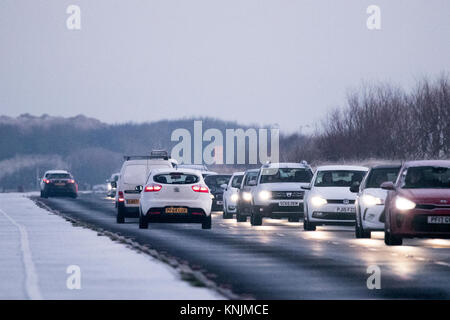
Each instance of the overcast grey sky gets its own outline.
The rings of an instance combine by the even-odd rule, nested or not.
[[[331,108],[343,103],[348,89],[359,85],[363,81],[390,81],[408,88],[422,75],[435,76],[450,69],[450,0],[147,0],[69,0],[0,0],[0,114],[15,116],[24,113],[72,116],[81,113],[107,122],[148,121],[194,116],[210,116],[247,123],[279,124],[281,129],[290,131],[317,121]],[[81,7],[81,30],[67,30],[66,25],[66,9],[71,3]],[[367,8],[371,3],[381,7],[381,31],[371,31],[366,28]]]

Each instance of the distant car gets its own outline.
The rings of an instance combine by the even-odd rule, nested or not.
[[[299,222],[304,212],[303,200],[305,191],[301,188],[310,184],[313,173],[307,162],[301,163],[270,163],[263,165],[254,186],[251,191],[251,225],[261,225],[264,217],[277,218],[288,218],[288,222]]]
[[[147,229],[149,223],[164,222],[197,223],[202,223],[202,229],[211,229],[211,207],[212,201],[210,192],[204,181],[203,177],[198,170],[184,169],[160,169],[152,170],[145,184],[139,188],[141,191],[139,209],[139,227],[142,229]]]
[[[356,215],[355,232],[356,238],[371,238],[371,231],[380,231],[384,230],[385,212],[385,202],[387,194],[386,190],[381,189],[381,183],[388,181],[394,182],[398,175],[400,169],[400,165],[380,165],[371,168],[363,180],[360,185],[355,185],[350,187],[350,191],[357,193],[356,203],[355,201]]]
[[[245,172],[235,172],[229,180],[228,184],[225,189],[223,195],[223,219],[229,219],[234,217],[232,216],[236,213],[237,207],[238,193]]]
[[[117,185],[118,178],[119,180],[120,173],[115,173],[111,175],[111,176],[107,181],[107,189],[108,187],[107,196],[110,197],[115,197],[116,193]]]
[[[214,175],[210,175],[203,178],[206,184],[209,188],[210,192],[214,197],[212,203],[212,211],[223,211],[223,196],[224,190],[228,183],[232,175],[216,174]]]
[[[149,156],[125,156],[124,160],[117,183],[117,191],[115,197],[115,205],[117,209],[116,223],[124,223],[126,217],[139,217],[139,210],[140,192],[135,188],[138,186],[144,184],[148,176],[153,169],[164,168],[173,168],[172,163],[166,153],[159,152],[154,152]]]
[[[51,170],[46,172],[40,182],[40,196],[43,198],[47,198],[50,196],[69,196],[73,198],[77,197],[78,190],[78,186],[74,178],[68,171],[64,170]]]
[[[251,216],[252,196],[251,190],[256,186],[256,181],[257,181],[260,169],[250,169],[245,171],[240,187],[239,187],[237,203],[236,220],[238,222],[247,222],[247,217]]]
[[[317,168],[309,187],[302,187],[307,190],[304,203],[305,207],[304,222],[304,230],[309,231],[314,231],[318,225],[354,225],[355,221],[355,206],[356,194],[351,192],[349,188],[353,185],[359,185],[369,169],[367,167],[355,166],[336,165],[334,166],[322,166]]]
[[[412,161],[404,163],[395,182],[384,182],[381,186],[384,190],[388,190],[388,194],[386,202],[385,243],[388,245],[401,245],[404,238],[424,237],[441,238],[450,238],[450,160],[445,160],[437,161],[430,160],[426,161]]]

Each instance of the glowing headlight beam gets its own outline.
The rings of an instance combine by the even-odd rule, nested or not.
[[[414,209],[416,205],[415,203],[408,199],[398,196],[397,196],[395,200],[395,204],[396,208],[402,211]]]
[[[270,199],[271,195],[271,193],[269,191],[263,190],[261,192],[260,190],[259,197],[262,200],[266,200]]]
[[[319,196],[315,196],[311,198],[311,202],[313,206],[318,207],[322,206],[323,205],[327,204],[327,200]]]
[[[364,204],[365,205],[369,207],[376,205],[381,205],[383,204],[383,200],[380,198],[367,194],[360,197],[363,199],[361,199]]]
[[[247,201],[251,201],[252,197],[251,193],[247,192],[244,192],[242,196],[243,200]]]

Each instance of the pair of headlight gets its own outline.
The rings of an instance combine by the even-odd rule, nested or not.
[[[268,200],[271,198],[271,194],[270,192],[266,190],[263,190],[258,193],[258,195],[259,199],[265,201],[263,200]],[[251,201],[252,197],[251,193],[247,192],[243,192],[242,197],[244,201]]]

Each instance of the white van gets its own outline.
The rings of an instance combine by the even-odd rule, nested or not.
[[[126,217],[139,217],[139,207],[140,191],[136,187],[144,185],[152,169],[167,168],[172,168],[173,164],[166,151],[152,151],[151,156],[124,156],[125,161],[122,166],[116,188],[115,203],[117,210],[117,223],[124,223]]]

